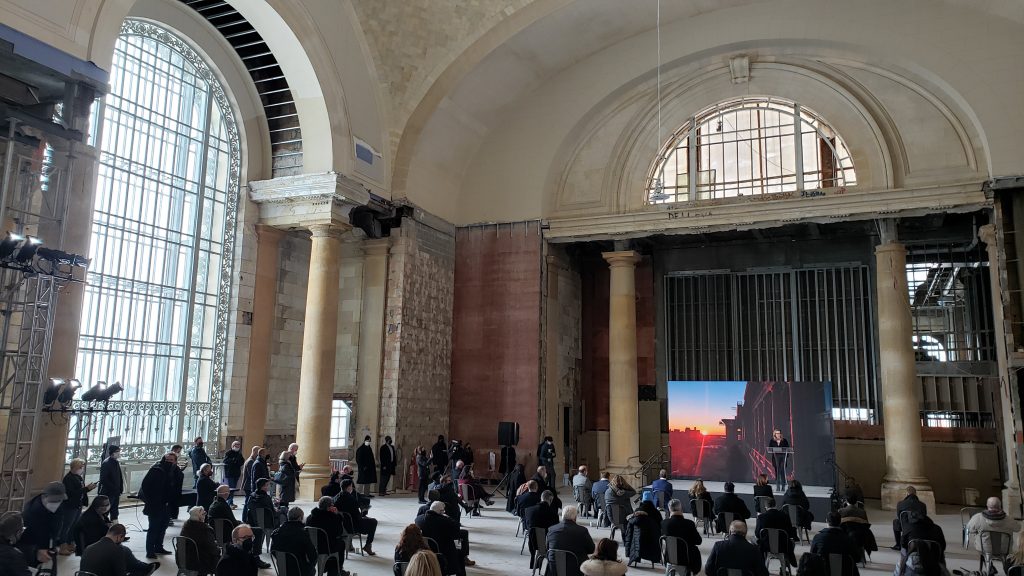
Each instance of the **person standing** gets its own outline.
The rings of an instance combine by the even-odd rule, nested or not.
[[[446,469],[449,460],[447,443],[444,435],[439,435],[436,443],[431,448],[431,459],[434,469],[434,473],[442,472]]]
[[[371,439],[369,435],[365,435],[363,443],[356,451],[357,477],[356,483],[360,485],[362,494],[369,496],[370,490],[370,485],[377,483],[376,466],[376,460],[371,445]]]
[[[23,518],[25,529],[17,545],[25,552],[27,561],[33,566],[49,563],[54,560],[51,554],[55,542],[59,540],[61,516],[58,512],[61,505],[67,498],[64,486],[61,482],[50,482],[45,488],[42,493],[32,498],[25,507]]]
[[[181,472],[177,465],[177,457],[173,452],[169,452],[157,463],[152,466],[144,477],[139,493],[139,497],[144,503],[143,514],[148,517],[149,523],[146,539],[146,558],[151,559],[156,559],[158,554],[171,554],[164,547],[163,543],[173,502],[177,506],[176,495],[181,493],[175,491],[178,476]]]
[[[231,447],[225,454],[222,461],[224,468],[224,474],[223,483],[232,489],[236,489],[240,487],[239,482],[241,475],[242,469],[245,459],[241,452],[241,442],[236,440],[232,442]],[[233,510],[236,506],[233,499],[234,495],[233,490],[227,501]]]
[[[278,470],[274,477],[274,482],[278,485],[279,501],[279,505],[287,510],[288,505],[295,500],[296,494],[296,482],[297,474],[291,464],[288,451],[284,451],[279,455]]]
[[[780,491],[784,489],[786,480],[786,469],[788,458],[788,454],[782,453],[772,453],[771,457],[775,475],[775,479],[776,489]],[[790,448],[789,440],[783,437],[781,430],[775,429],[768,445],[769,448]]]
[[[212,465],[212,462],[205,450],[204,445],[203,437],[196,437],[194,441],[194,445],[188,453],[193,469],[194,480],[198,480],[203,463],[204,464],[208,463]]]
[[[552,436],[546,436],[538,448],[538,458],[540,465],[547,469],[547,479],[549,488],[554,489],[555,481],[555,474],[554,461],[556,454]]]
[[[300,483],[300,475],[304,465],[297,462],[297,453],[300,446],[296,443],[291,443],[288,448],[288,460],[291,466],[295,476],[295,483],[298,487]]]
[[[416,451],[416,460],[418,480],[418,504],[426,504],[425,496],[429,482],[430,470],[430,463],[431,461],[426,449],[422,446],[417,446]]]
[[[205,463],[201,466],[199,477],[196,483],[196,497],[197,495],[196,505],[207,510],[214,501],[216,497],[218,486],[213,479],[213,468],[211,463]]]
[[[59,552],[62,555],[71,555],[75,550],[75,542],[73,528],[81,516],[83,506],[87,506],[89,502],[87,493],[95,487],[94,483],[86,485],[84,479],[85,460],[76,458],[71,461],[69,471],[63,478],[64,487],[68,498],[61,505],[62,522]]]
[[[112,522],[117,522],[119,513],[118,506],[120,497],[123,492],[123,477],[120,465],[118,460],[120,455],[120,447],[116,445],[110,445],[108,449],[108,456],[101,464],[100,476],[98,494],[109,497],[111,507],[109,517]]]
[[[393,444],[393,439],[389,436],[385,436],[385,443],[381,446],[379,455],[380,467],[380,479],[378,491],[380,496],[386,496],[388,487],[391,477],[395,475],[397,462],[397,452]]]
[[[173,499],[168,505],[168,525],[174,525],[173,520],[178,518],[180,505],[178,501],[183,488],[184,476],[183,472],[190,462],[182,457],[183,446],[179,445],[173,445],[171,451],[174,455],[176,464],[175,464],[172,476],[173,477],[172,490],[174,495]]]

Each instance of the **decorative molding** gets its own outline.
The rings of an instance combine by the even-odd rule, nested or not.
[[[259,205],[261,220],[264,224],[287,228],[307,228],[312,225],[321,224],[348,225],[348,213],[353,207],[367,205],[371,199],[370,193],[356,180],[335,172],[325,172],[281,177],[249,183],[249,195],[251,200]]]
[[[750,79],[750,58],[746,55],[741,55],[730,58],[729,63],[730,72],[733,84],[747,83]]]

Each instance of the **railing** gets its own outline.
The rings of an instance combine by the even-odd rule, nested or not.
[[[640,464],[640,468],[632,474],[640,483],[641,487],[647,484],[645,478],[651,477],[649,473],[652,469],[656,471],[663,469],[669,470],[671,462],[671,446],[664,446],[657,452],[653,453],[645,460]]]

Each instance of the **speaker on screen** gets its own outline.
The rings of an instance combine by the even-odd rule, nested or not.
[[[498,444],[502,446],[514,446],[518,444],[519,440],[519,424],[516,422],[499,422],[498,427]]]

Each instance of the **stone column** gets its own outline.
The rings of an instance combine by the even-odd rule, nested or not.
[[[629,459],[639,455],[636,312],[635,267],[641,256],[636,251],[603,252],[602,256],[610,265],[609,358],[609,469],[621,472],[627,470]]]
[[[339,299],[339,276],[341,245],[339,227],[325,224],[311,225],[312,238],[299,385],[296,441],[299,445],[298,460],[305,465],[300,483],[300,499],[316,500],[330,475],[329,433],[335,380],[335,363]]]
[[[263,224],[256,224],[257,253],[249,355],[246,381],[242,440],[243,454],[248,455],[250,447],[257,445],[263,446],[265,442],[266,408],[268,399],[270,360],[272,353],[272,337],[276,316],[276,298],[279,263],[279,245],[286,232],[280,229]]]
[[[912,344],[912,328],[906,272],[906,251],[904,246],[883,234],[883,241],[876,249],[876,276],[879,361],[881,378],[883,412],[885,436],[886,470],[881,489],[882,509],[895,509],[896,505],[905,495],[906,486],[912,485],[916,488],[918,497],[927,504],[930,514],[935,510],[934,494],[924,473],[923,451],[921,438],[920,407],[917,391],[915,356]]]
[[[1016,519],[1021,517],[1022,500],[1016,451],[1016,424],[1012,406],[1013,374],[1009,367],[1004,314],[1001,268],[1002,268],[995,225],[989,224],[980,227],[978,231],[979,239],[987,245],[989,264],[994,334],[998,367],[1003,448],[1004,461],[1007,475],[1001,497],[1005,511]]]
[[[384,331],[384,319],[390,238],[364,240],[363,247],[364,255],[362,301],[358,349],[358,384],[355,408],[355,430],[368,430],[378,447],[384,443],[380,429],[381,395]],[[403,478],[395,477],[396,485]]]

